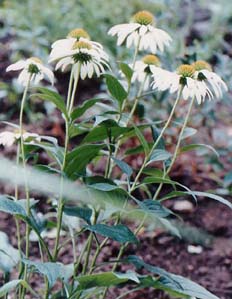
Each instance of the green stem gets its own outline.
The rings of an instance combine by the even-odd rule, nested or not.
[[[24,91],[21,103],[19,119],[20,140],[20,147],[22,158],[24,173],[24,183],[25,187],[26,203],[26,212],[28,217],[32,216],[31,215],[30,206],[30,198],[29,191],[26,174],[26,160],[24,148],[23,129],[23,114],[25,106],[28,90],[29,88],[32,75],[31,74],[26,85]],[[30,227],[27,223],[26,226],[26,242],[25,257],[28,258],[29,256],[29,243]],[[25,265],[24,272],[24,280],[27,280],[27,265]],[[21,294],[22,298],[24,297],[26,289],[24,288],[23,287]],[[16,190],[16,194],[18,197],[18,190]]]
[[[63,209],[64,205],[63,192],[64,176],[64,172],[66,165],[66,160],[68,151],[69,137],[69,119],[65,119],[65,139],[64,152],[63,161],[61,169],[61,174],[62,172],[60,183],[60,194],[58,203],[57,220],[57,231],[54,249],[53,254],[53,260],[56,261],[57,259],[58,254],[59,250],[60,233],[62,225]],[[69,104],[68,111],[69,118],[73,109],[74,100],[77,87],[80,73],[80,64],[79,64],[77,76],[75,78],[70,103],[68,98],[67,102],[67,106]],[[74,76],[73,71],[72,71],[70,75],[71,77]],[[69,83],[69,88],[71,88],[73,84]],[[69,89],[68,94],[70,97],[71,92]],[[70,78],[70,83],[72,80],[72,78]]]
[[[148,77],[148,74],[146,74],[144,79],[141,85],[137,96],[136,97],[132,108],[127,121],[127,125],[128,125],[133,116],[138,104],[138,102],[143,91],[145,83]]]
[[[180,100],[182,93],[183,88],[180,88],[175,102],[171,111],[168,119],[161,131],[159,135],[151,149],[147,156],[146,156],[142,165],[133,183],[131,189],[131,193],[136,187],[136,185],[143,171],[150,159],[151,155],[159,143],[164,133],[168,127],[169,126],[174,114],[176,108]]]
[[[89,263],[89,259],[90,257],[92,244],[94,235],[91,231],[90,236],[88,240],[87,250],[85,259],[85,263],[84,264],[82,273],[83,275],[86,274]]]
[[[165,172],[164,171],[163,178],[164,178],[169,174],[175,162],[178,155],[179,150],[183,135],[189,119],[193,106],[195,99],[194,97],[193,97],[189,105],[188,111],[179,136],[178,139],[174,154],[173,155],[171,162],[169,166]],[[164,183],[161,183],[158,188],[153,198],[155,200],[156,200],[162,188],[163,184]]]
[[[139,100],[143,90],[145,82],[146,82],[147,76],[148,75],[146,75],[143,82],[142,83],[138,92],[138,95],[135,97],[133,106],[131,111],[128,117],[126,124],[127,127],[132,118],[137,107],[138,103]],[[122,140],[119,140],[115,146],[114,157],[116,158],[120,147],[122,143]],[[109,178],[111,174],[113,169],[114,164],[113,163],[109,165],[111,166],[110,167],[108,172],[108,176]],[[109,157],[111,157],[111,154],[113,153],[110,153]]]
[[[73,69],[72,67],[69,81],[68,93],[67,96],[67,101],[66,106],[67,110],[69,109],[70,101],[71,93],[73,82]]]
[[[21,262],[22,255],[21,238],[20,231],[20,227],[19,220],[16,216],[15,219],[16,229],[17,239],[17,243],[20,256],[19,273],[21,273],[22,269],[22,260]],[[20,151],[20,146],[18,143],[17,148],[16,164],[17,166],[19,165]],[[15,188],[15,201],[18,201],[19,197],[18,191],[18,187],[16,183]]]
[[[141,36],[138,40],[137,46],[136,46],[133,59],[132,66],[132,70],[134,71],[135,64],[139,49],[141,38]],[[128,84],[127,97],[124,101],[121,109],[121,112],[123,112],[125,108],[128,101],[128,97],[130,92],[131,86],[131,79]],[[121,114],[119,119],[120,120],[121,118]]]
[[[45,276],[44,280],[45,282],[45,292],[44,299],[48,299],[49,297],[49,285],[47,277]]]
[[[109,239],[110,238],[105,238],[99,246],[98,246],[92,261],[90,268],[89,274],[91,274],[94,270],[96,263],[98,257],[102,249],[105,245]]]
[[[71,113],[73,108],[75,97],[77,87],[79,79],[80,73],[81,64],[82,63],[78,62],[78,66],[77,73],[74,79],[74,84],[72,92],[72,96],[71,96],[69,105],[68,110],[68,111],[69,117]],[[71,76],[74,76],[73,72],[72,71]]]

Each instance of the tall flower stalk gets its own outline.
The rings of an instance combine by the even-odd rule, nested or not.
[[[193,107],[194,101],[195,103],[195,98],[193,97],[190,102],[188,110],[182,127],[180,133],[178,137],[178,139],[173,156],[171,160],[171,162],[167,169],[168,170],[164,170],[163,178],[165,178],[170,172],[171,171],[174,164],[177,158],[179,152],[180,146],[184,132],[187,126],[190,116]],[[153,199],[156,200],[162,188],[163,184],[164,183],[161,183],[156,191],[154,196]]]
[[[63,210],[64,204],[63,191],[64,173],[66,165],[66,161],[67,157],[69,142],[69,136],[70,118],[73,108],[75,96],[78,84],[80,73],[80,66],[81,64],[79,62],[79,66],[77,70],[77,74],[75,74],[75,79],[73,79],[74,77],[74,72],[73,68],[71,69],[70,80],[67,99],[67,106],[68,116],[65,120],[65,143],[64,147],[63,160],[61,170],[60,192],[58,203],[57,218],[57,230],[55,243],[53,255],[53,259],[56,260],[58,255],[59,243],[60,239],[60,235],[62,224]]]

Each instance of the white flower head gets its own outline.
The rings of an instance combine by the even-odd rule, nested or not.
[[[46,77],[53,85],[54,81],[54,75],[53,73],[49,68],[45,67],[40,59],[36,57],[32,57],[25,60],[20,60],[17,62],[7,67],[6,71],[17,71],[22,70],[19,75],[18,80],[19,84],[26,86],[30,79],[30,82],[34,82],[34,84],[37,84]]]
[[[160,62],[157,56],[155,55],[149,54],[145,56],[142,59],[135,62],[133,73],[131,81],[133,82],[137,81],[143,84],[143,89],[146,90],[148,89],[150,85],[151,77],[152,72],[151,71],[150,66],[154,65],[155,66],[159,66],[160,64]]]
[[[211,67],[210,64],[202,60],[198,60],[192,64],[194,66],[195,70],[195,75],[194,73],[195,78],[199,80],[199,81],[203,81],[210,87],[217,98],[221,98],[223,93],[223,91],[227,91],[228,89],[227,85],[225,83],[221,78],[221,77],[214,72],[213,72]]]
[[[117,45],[121,45],[126,39],[126,47],[129,48],[134,45],[136,48],[139,42],[139,50],[148,50],[155,54],[159,49],[162,53],[164,51],[164,47],[169,45],[172,40],[168,33],[163,30],[159,29],[155,27],[155,21],[154,17],[150,12],[146,11],[140,11],[135,14],[132,19],[132,23],[121,24],[113,26],[108,32],[108,34],[113,36],[117,35],[118,39],[117,41]]]
[[[212,94],[210,90],[204,81],[200,81],[194,78],[195,69],[192,65],[184,64],[178,68],[176,72],[171,72],[155,66],[151,66],[152,75],[153,79],[152,85],[153,89],[158,89],[156,90],[162,91],[169,90],[170,93],[174,93],[178,91],[181,87],[183,88],[182,93],[183,98],[186,100],[190,98],[195,98],[200,105],[204,101],[207,96],[210,100],[212,98]]]
[[[105,52],[100,44],[89,40],[83,37],[78,38],[78,40],[71,37],[68,37],[65,41],[62,48],[57,46],[58,45],[53,45],[53,49],[50,55],[50,62],[54,61],[58,61],[56,65],[56,69],[61,68],[63,72],[68,66],[72,65],[73,67],[74,77],[78,75],[80,70],[80,75],[81,79],[85,79],[87,77],[91,78],[95,73],[99,77],[105,71],[104,69],[109,67],[108,62],[108,56]],[[64,40],[60,43],[62,44]]]
[[[15,143],[20,140],[21,136],[20,132],[18,130],[14,132],[7,131],[3,132],[0,133],[0,145],[2,145],[5,147],[9,147],[13,145]],[[31,142],[35,140],[40,141],[40,137],[39,135],[34,133],[24,132],[23,135],[23,140]]]

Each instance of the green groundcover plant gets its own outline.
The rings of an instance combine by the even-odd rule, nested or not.
[[[128,245],[133,244],[135,251],[139,243],[139,234],[148,224],[152,224],[154,228],[161,227],[180,238],[179,229],[172,220],[177,216],[162,203],[167,199],[190,196],[196,200],[198,196],[211,198],[232,208],[231,204],[225,199],[212,193],[196,191],[172,179],[169,175],[179,155],[185,152],[204,147],[217,153],[210,145],[185,143],[186,138],[196,133],[195,129],[188,127],[188,123],[195,104],[203,105],[205,100],[222,97],[223,92],[228,90],[226,84],[212,69],[209,63],[199,60],[191,64],[183,64],[173,71],[162,68],[162,55],[166,47],[171,47],[172,39],[168,33],[158,27],[152,14],[147,11],[140,11],[131,18],[130,23],[120,24],[112,27],[108,33],[117,37],[117,47],[124,46],[134,49],[134,57],[130,63],[118,62],[119,70],[117,74],[112,74],[108,55],[101,44],[92,40],[89,34],[82,28],[73,29],[64,39],[53,42],[49,62],[62,71],[70,71],[69,85],[66,99],[50,88],[39,87],[39,82],[45,78],[53,85],[55,79],[52,71],[36,57],[21,60],[9,66],[6,71],[20,71],[18,81],[24,88],[18,125],[7,123],[13,130],[0,133],[0,143],[5,147],[17,146],[16,163],[1,158],[0,180],[15,183],[15,196],[3,194],[0,198],[0,210],[13,216],[15,220],[18,248],[12,247],[5,232],[0,234],[0,267],[4,274],[5,284],[0,287],[0,297],[21,299],[28,295],[33,298],[107,298],[109,288],[117,286],[121,291],[117,298],[122,298],[133,292],[146,288],[152,288],[168,292],[170,296],[184,298],[216,299],[217,297],[199,285],[184,277],[170,273],[155,265],[147,264],[141,256],[124,254]],[[63,146],[53,137],[25,131],[23,123],[24,108],[30,94],[31,100],[35,98],[53,103],[59,111],[65,123],[65,141]],[[138,107],[148,94],[164,92],[169,93],[172,99],[176,97],[167,118],[155,123],[144,114],[142,121],[138,121]],[[107,95],[87,100],[80,105],[75,103],[79,82],[93,76],[100,77],[105,81],[107,88]],[[99,258],[105,245],[113,241],[118,242],[118,253],[105,264]],[[39,212],[38,203],[44,199],[31,197],[31,191],[50,197],[49,212]],[[172,124],[178,127],[177,142],[172,145],[173,152],[168,151],[168,130]],[[68,244],[72,244],[72,260],[67,264],[62,263],[60,253]],[[49,158],[49,164],[39,164],[37,157],[40,152],[46,152]],[[30,250],[33,241],[38,243],[40,256],[33,256]],[[31,286],[36,272],[41,278],[40,287],[35,289]],[[175,120],[175,112],[181,108],[184,112],[182,122]],[[117,265],[125,265],[129,271],[117,272]],[[131,140],[136,140],[137,145],[132,148],[127,143]],[[142,163],[133,165],[131,161],[137,161],[142,159]],[[85,242],[80,240],[83,233],[85,237]],[[88,115],[89,110],[98,112]],[[166,193],[166,184],[170,187]],[[21,232],[25,226],[25,234]]]

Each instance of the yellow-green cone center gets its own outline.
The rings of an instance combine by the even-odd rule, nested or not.
[[[79,28],[75,29],[69,32],[70,33],[66,36],[69,37],[74,38],[78,40],[81,38],[90,39],[90,37],[88,33],[83,29],[82,28]]]
[[[195,69],[192,65],[184,64],[182,65],[177,69],[177,73],[181,76],[185,78],[187,77],[191,77],[192,78],[194,74],[195,70]]]
[[[150,25],[154,23],[155,21],[154,17],[150,12],[146,11],[140,11],[136,13],[132,18],[132,20],[136,23],[138,23],[142,25]]]
[[[92,48],[91,44],[84,41],[77,41],[73,46],[73,50],[80,49],[86,49],[90,50]]]
[[[209,63],[206,62],[202,60],[197,60],[199,61],[194,62],[192,65],[196,71],[206,70],[211,71],[212,71],[212,68]]]
[[[149,55],[144,56],[142,60],[145,64],[149,65],[153,65],[158,66],[160,65],[160,61],[156,55],[149,54]]]
[[[30,59],[37,63],[43,64],[42,63],[42,62],[39,58],[35,57],[30,57]]]

